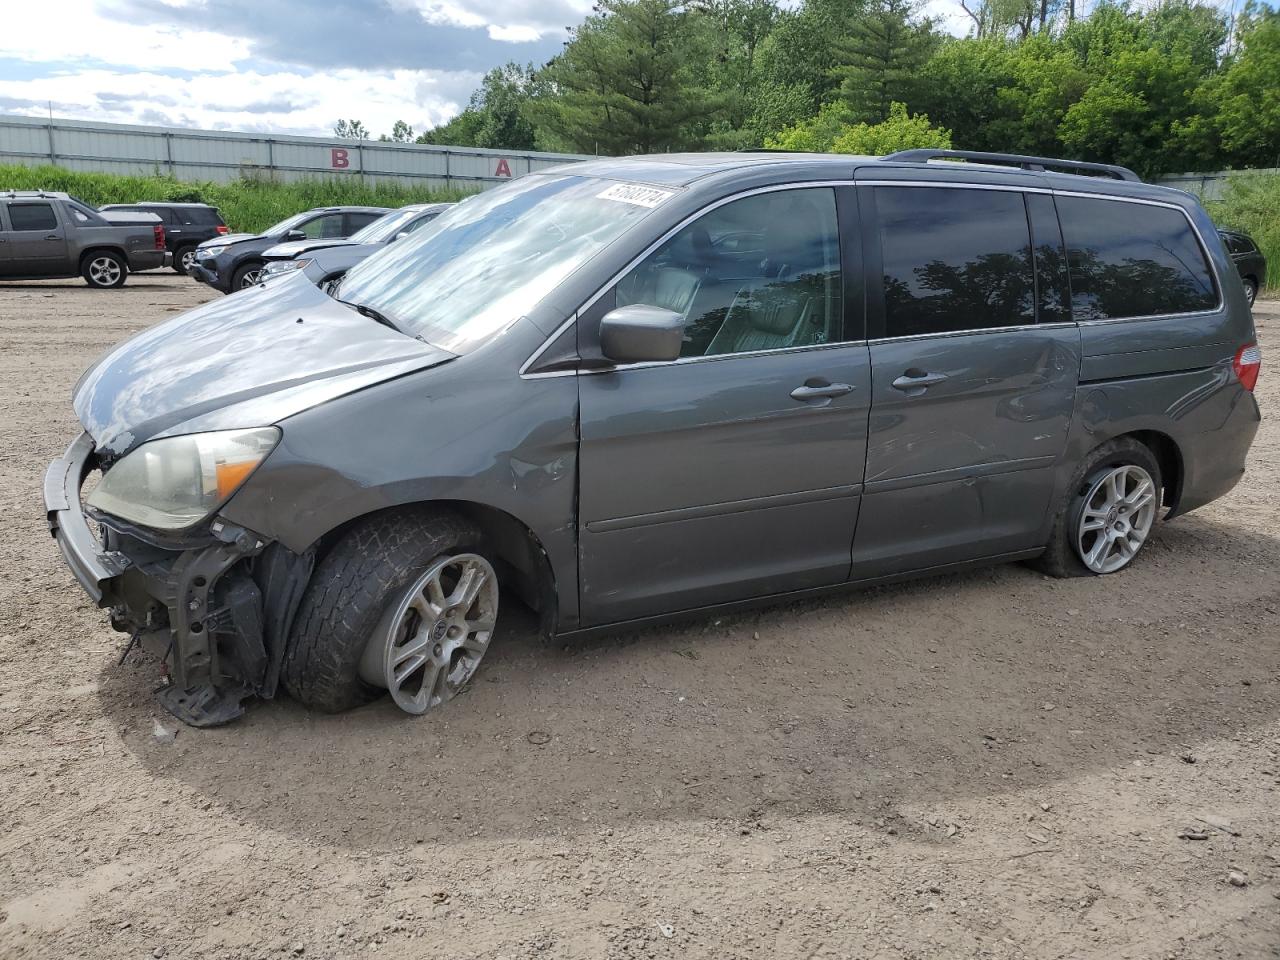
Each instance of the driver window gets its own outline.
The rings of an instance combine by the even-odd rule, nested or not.
[[[343,213],[333,213],[318,217],[302,225],[299,229],[305,234],[308,239],[322,239],[341,238],[346,236],[343,227]]]
[[[831,188],[805,188],[756,194],[718,207],[678,232],[618,282],[615,305],[646,304],[676,311],[687,319],[681,357],[742,353],[821,344],[841,340],[841,273],[835,195]]]

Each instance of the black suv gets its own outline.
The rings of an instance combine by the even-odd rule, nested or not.
[[[243,289],[257,283],[264,265],[264,254],[267,249],[283,242],[299,240],[346,238],[389,212],[389,208],[361,206],[333,206],[313,209],[288,217],[259,234],[232,234],[204,242],[198,246],[189,273],[197,280],[227,294]]]
[[[1222,229],[1218,232],[1243,282],[1248,302],[1252,307],[1262,282],[1266,276],[1266,260],[1253,239],[1244,233]]]
[[[201,203],[155,202],[141,202],[133,204],[112,204],[99,208],[105,210],[152,213],[158,215],[165,228],[167,249],[172,253],[172,267],[178,273],[187,274],[194,259],[194,251],[199,243],[228,234],[228,228],[216,207]]]

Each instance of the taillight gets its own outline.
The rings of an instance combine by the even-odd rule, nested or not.
[[[216,228],[216,233],[219,235],[225,235],[229,232],[229,228],[225,225],[218,225]]]
[[[1240,348],[1234,357],[1232,363],[1233,372],[1238,380],[1245,389],[1252,392],[1255,387],[1259,376],[1261,365],[1261,352],[1259,346],[1255,343],[1250,343]]]
[[[155,250],[164,250],[166,240],[164,227],[160,223],[153,226]]]

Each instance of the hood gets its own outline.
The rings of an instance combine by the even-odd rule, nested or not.
[[[314,239],[291,241],[277,244],[264,251],[263,256],[272,259],[293,259],[299,255],[312,251],[331,247],[349,245],[351,241],[345,238],[329,238],[325,239]]]
[[[147,224],[162,223],[161,219],[156,213],[116,210],[100,210],[98,214],[110,223],[117,224]]]
[[[221,246],[227,244],[259,239],[261,235],[246,233],[231,233],[224,234],[202,242],[197,247],[197,249],[215,246]]]
[[[449,361],[454,355],[383,326],[329,297],[302,275],[220,299],[148,329],[112,350],[82,377],[74,392],[74,411],[101,451],[115,457],[154,437],[222,429],[270,425],[313,406],[378,382]]]

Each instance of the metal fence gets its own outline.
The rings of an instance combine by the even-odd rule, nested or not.
[[[281,136],[0,115],[0,163],[51,164],[79,171],[145,175],[161,172],[182,180],[226,182],[249,175],[287,181],[307,178],[356,176],[368,181],[450,188],[489,187],[530,172],[588,156],[291,136]]]
[[[1222,199],[1226,183],[1228,177],[1239,175],[1273,175],[1280,174],[1280,168],[1265,168],[1251,170],[1172,174],[1159,177],[1158,182],[1163,185],[1178,188],[1195,194],[1203,201],[1214,201]]]

